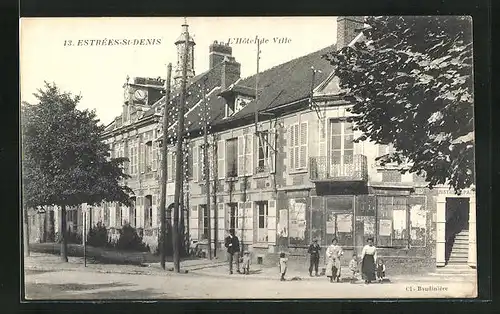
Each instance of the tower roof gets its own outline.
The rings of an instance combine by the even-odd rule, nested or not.
[[[188,30],[189,25],[187,24],[183,24],[182,27],[182,32],[178,38],[177,39],[175,43],[176,45],[185,41],[185,35]],[[191,35],[189,35],[189,42],[195,45],[194,39],[193,39]]]

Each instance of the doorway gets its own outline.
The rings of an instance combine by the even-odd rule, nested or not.
[[[446,214],[445,235],[446,239],[445,254],[445,261],[448,263],[452,254],[456,255],[457,254],[463,257],[460,261],[466,262],[466,255],[468,251],[468,240],[469,218],[469,198],[446,198]]]

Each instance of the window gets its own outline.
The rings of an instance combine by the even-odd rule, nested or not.
[[[172,151],[168,153],[167,158],[167,181],[171,182],[175,180],[176,174],[176,152],[174,151]]]
[[[109,204],[107,202],[103,202],[103,208],[104,222],[104,226],[109,227],[110,223],[110,219]]]
[[[229,210],[229,223],[230,229],[235,229],[235,231],[238,227],[238,204],[236,203],[230,203],[228,204]]]
[[[267,242],[268,238],[268,203],[269,202],[266,201],[262,202],[256,202],[258,213],[258,242]]]
[[[269,138],[269,135],[267,131],[263,131],[265,132],[261,132],[260,136],[258,138],[257,166],[256,173],[260,173],[265,172],[269,170],[269,146],[268,142]]]
[[[308,218],[309,214],[306,204],[306,198],[298,198],[296,199],[289,199],[289,210],[288,219],[289,217],[288,228],[289,244],[292,245],[300,245],[300,246],[309,244],[309,239],[307,230],[308,229],[306,216]]]
[[[129,172],[132,176],[133,175],[137,174],[138,168],[138,154],[137,141],[135,140],[130,140],[129,143],[129,160],[130,158],[129,167]]]
[[[303,122],[299,125],[298,123],[290,126],[290,131],[289,142],[290,140],[289,149],[290,167],[292,171],[302,170],[307,169],[308,149],[307,151],[308,141],[308,126],[307,122]]]
[[[354,139],[353,127],[352,123],[338,120],[330,120],[329,135],[330,133],[329,150],[329,155],[330,175],[335,176],[342,176],[351,175],[352,171],[354,147],[353,139]]]
[[[130,207],[129,208],[129,224],[134,227],[138,226],[137,225],[136,204],[136,197],[132,197],[131,199],[132,203]]]
[[[237,148],[238,142],[238,138],[232,138],[234,139],[227,140],[226,143],[226,165],[227,177],[236,177],[237,175],[238,167]]]
[[[407,206],[407,197],[403,196],[377,196],[378,232],[378,246],[404,246],[408,245],[407,228],[408,213]]]
[[[201,219],[202,225],[201,227],[202,231],[202,239],[208,239],[208,231],[209,233],[208,225],[209,221],[208,220],[208,209],[206,205],[200,205],[202,217],[202,221]]]
[[[145,145],[145,150],[144,154],[145,162],[144,160],[145,166],[145,170],[146,172],[150,172],[152,169],[152,159],[153,147],[153,143],[152,141],[148,141]]]
[[[152,221],[153,223],[152,216],[152,195],[146,195],[144,199],[144,204],[145,212],[144,210],[145,218],[145,226],[150,227],[152,227]]]
[[[118,227],[122,226],[123,223],[122,218],[122,209],[119,203],[114,203],[115,209],[115,226],[112,227]]]

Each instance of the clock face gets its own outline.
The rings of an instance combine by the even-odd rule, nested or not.
[[[143,101],[146,97],[146,92],[144,90],[140,90],[140,89],[135,91],[134,96],[135,100]]]

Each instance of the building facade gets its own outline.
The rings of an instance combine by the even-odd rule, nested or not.
[[[356,143],[354,139],[359,136],[348,121],[350,104],[343,100],[338,78],[333,76],[331,66],[321,55],[363,39],[359,29],[362,24],[359,18],[339,18],[337,44],[277,66],[258,74],[258,86],[255,77],[240,78],[240,65],[232,55],[232,47],[215,42],[209,48],[209,70],[195,76],[193,60],[195,43],[190,41],[190,61],[187,104],[180,104],[178,89],[174,83],[172,103],[166,106],[167,112],[181,105],[186,106],[186,128],[187,132],[183,192],[185,205],[181,217],[191,239],[204,240],[210,235],[212,247],[220,254],[225,250],[223,242],[230,229],[235,229],[244,249],[251,251],[256,262],[271,263],[281,250],[305,257],[307,247],[314,238],[325,247],[336,237],[347,253],[360,252],[368,237],[373,237],[381,255],[392,262],[415,262],[443,266],[450,263],[461,263],[476,267],[475,191],[471,188],[458,196],[445,187],[428,188],[423,178],[411,173],[401,174],[398,165],[379,165],[377,157],[390,153],[393,147],[365,141]],[[102,221],[110,230],[110,238],[117,237],[117,230],[127,223],[139,229],[144,241],[154,252],[158,244],[161,145],[168,145],[167,166],[167,206],[173,202],[176,153],[172,143],[161,143],[162,130],[160,126],[165,103],[163,79],[136,78],[124,86],[125,93],[122,114],[109,125],[103,139],[110,147],[111,157],[129,157],[125,170],[132,177],[125,182],[132,188],[134,205],[130,207],[107,204],[91,208],[92,224]],[[204,154],[201,117],[207,118],[210,128],[207,166],[203,161]],[[176,119],[172,118],[167,131],[172,136],[176,128]],[[208,207],[204,168],[209,168]],[[181,54],[183,40],[175,42]]]

